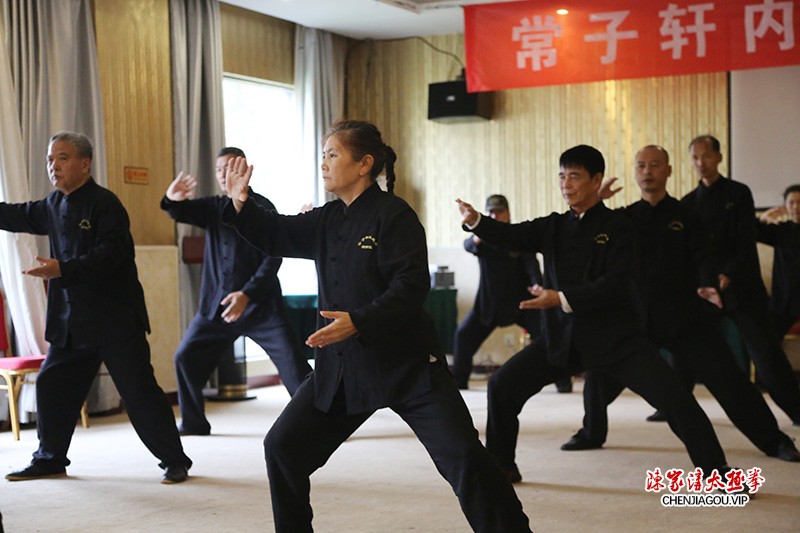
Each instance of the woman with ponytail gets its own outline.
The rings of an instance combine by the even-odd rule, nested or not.
[[[242,157],[229,163],[227,189],[231,201],[223,217],[245,238],[270,256],[309,258],[315,261],[319,283],[319,306],[318,329],[305,342],[315,348],[315,368],[299,388],[265,437],[264,444],[276,532],[311,532],[310,475],[323,465],[340,445],[378,409],[388,407],[400,415],[413,430],[459,498],[465,516],[474,531],[510,532],[529,531],[528,520],[505,474],[480,442],[469,412],[448,370],[432,319],[422,309],[430,284],[425,233],[415,213],[404,200],[394,196],[396,154],[374,125],[363,121],[344,120],[334,123],[324,137],[322,171],[325,189],[338,199],[303,214],[288,216],[262,210],[246,195],[253,168]],[[382,191],[375,180],[385,171],[388,192]]]

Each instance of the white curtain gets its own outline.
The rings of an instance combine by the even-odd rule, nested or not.
[[[35,239],[32,235],[0,231],[0,270],[11,319],[15,326],[18,355],[44,354],[48,345],[44,339],[46,305],[44,287],[40,279],[19,274],[24,269],[33,265],[33,258],[38,254]],[[23,202],[31,199],[27,169],[13,83],[6,46],[6,38],[0,44],[0,129],[2,140],[0,144],[0,201],[14,203]],[[0,31],[5,37],[5,28],[0,24]]]
[[[93,177],[100,184],[107,184],[102,106],[91,4],[91,0],[5,0],[3,7],[9,53],[27,166],[31,173],[30,180],[32,198],[42,198],[51,191],[44,162],[48,140],[53,133],[64,130],[78,131],[92,138],[95,151],[93,162]]]
[[[343,117],[345,96],[344,91],[346,48],[346,39],[331,33],[296,25],[295,73],[295,89],[298,115],[300,123],[301,147],[301,175],[314,177],[316,185],[316,206],[333,198],[324,191],[320,170],[321,158],[321,149],[320,142],[325,131],[334,121]]]
[[[198,196],[215,195],[218,189],[214,175],[214,167],[217,151],[225,145],[222,88],[222,59],[221,26],[218,1],[214,0],[170,0],[171,39],[173,58],[173,104],[176,172],[184,170],[196,176],[198,180]],[[184,331],[196,311],[199,297],[200,266],[180,264],[180,284],[182,324]],[[199,231],[189,225],[177,224],[177,243],[180,247],[184,236],[195,234]]]
[[[94,143],[93,177],[101,184],[107,183],[102,108],[91,4],[91,0],[3,0],[0,9],[0,154],[0,201],[21,202],[43,198],[52,190],[46,173],[45,158],[48,140],[53,133],[63,130],[79,131],[90,137]],[[35,254],[49,256],[47,238],[0,232],[0,271],[6,291],[11,318],[16,335],[19,356],[46,353],[47,344],[44,340],[45,316],[45,296],[41,280],[21,275],[20,271],[33,265]],[[22,421],[27,421],[26,412],[35,410],[34,387],[24,387],[20,400]]]

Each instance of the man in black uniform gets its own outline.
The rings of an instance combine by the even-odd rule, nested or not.
[[[780,431],[776,420],[760,393],[738,366],[715,321],[702,307],[709,305],[704,299],[721,304],[717,286],[717,272],[709,235],[696,215],[667,193],[666,185],[672,171],[667,151],[660,146],[650,145],[641,149],[636,155],[636,180],[641,190],[642,199],[621,210],[634,222],[639,253],[639,265],[637,281],[642,313],[650,339],[669,350],[681,365],[689,368],[717,399],[734,424],[765,454],[798,463],[800,455],[789,436]],[[601,447],[605,441],[608,425],[606,407],[625,389],[620,383],[599,372],[588,372],[584,389],[585,414],[584,427],[562,446],[562,450],[581,450]]]
[[[800,183],[787,188],[784,193],[784,205],[767,211],[761,215],[757,235],[758,241],[774,247],[770,309],[778,339],[782,340],[785,335],[800,318]],[[782,222],[776,222],[776,217],[789,214],[789,220]]]
[[[496,328],[516,324],[522,328],[535,340],[540,334],[539,311],[521,310],[518,304],[530,296],[526,288],[542,282],[538,261],[534,255],[499,249],[474,235],[464,240],[464,249],[478,258],[480,272],[479,285],[473,307],[457,328],[454,338],[454,355],[453,374],[459,389],[467,389],[472,367],[472,358],[480,346]],[[485,210],[489,217],[505,223],[510,223],[509,205],[505,195],[495,194],[487,197]],[[567,387],[572,383],[567,381]]]
[[[791,419],[795,425],[800,425],[800,390],[787,357],[775,335],[768,309],[768,295],[761,275],[756,246],[756,224],[754,202],[750,189],[743,184],[721,176],[717,168],[722,159],[719,141],[709,134],[692,139],[689,148],[700,181],[696,189],[686,195],[681,201],[699,215],[705,225],[712,233],[715,249],[719,259],[719,281],[726,314],[739,329],[755,367],[757,376],[775,402]]]
[[[693,397],[681,384],[644,334],[632,293],[635,268],[634,227],[626,217],[609,209],[602,203],[599,192],[605,168],[603,155],[592,146],[578,145],[561,154],[559,179],[561,192],[570,208],[565,214],[554,214],[518,224],[502,224],[481,216],[468,204],[459,201],[464,225],[485,240],[503,248],[544,254],[544,285],[531,288],[534,298],[520,303],[524,309],[544,309],[543,342],[534,343],[512,357],[490,378],[488,390],[487,448],[494,453],[512,481],[521,481],[521,476],[514,460],[519,427],[518,415],[527,400],[549,383],[584,370],[598,369],[629,387],[666,413],[671,429],[684,443],[694,464],[707,472],[726,469],[726,460],[710,422]]]
[[[277,273],[283,259],[269,257],[245,241],[229,226],[221,223],[221,213],[227,202],[227,196],[215,196],[193,199],[197,185],[196,178],[181,172],[169,186],[160,206],[176,221],[196,225],[206,230],[199,308],[174,356],[178,385],[178,397],[182,420],[179,430],[182,435],[209,435],[211,426],[205,415],[203,386],[235,339],[243,335],[250,337],[265,350],[275,364],[291,396],[311,369],[303,353],[299,340],[291,328]],[[235,157],[244,157],[244,152],[237,148],[227,147],[218,152],[215,171],[218,184],[224,190],[228,161]],[[274,205],[267,199],[251,190],[249,194],[262,209],[275,210]]]
[[[51,344],[37,380],[37,398],[39,447],[28,467],[5,476],[10,481],[66,476],[67,453],[80,410],[100,365],[104,362],[121,396],[135,430],[148,449],[161,460],[159,466],[165,470],[161,483],[177,483],[187,480],[191,460],[184,454],[171,408],[153,373],[146,333],[149,329],[143,291],[138,279],[127,212],[115,195],[95,182],[91,176],[92,146],[88,138],[79,133],[63,132],[51,137],[47,158],[50,180],[57,189],[42,200],[18,204],[0,203],[0,229],[49,236],[52,258],[35,258],[41,265],[23,272],[48,281],[48,304],[45,337]]]

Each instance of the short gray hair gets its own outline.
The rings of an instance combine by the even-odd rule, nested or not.
[[[65,131],[57,133],[50,138],[49,145],[51,145],[57,141],[64,141],[69,143],[74,146],[79,157],[84,158],[93,159],[93,148],[91,140],[85,135],[80,133]]]

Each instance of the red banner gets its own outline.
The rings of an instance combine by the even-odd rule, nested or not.
[[[465,26],[466,72],[468,91],[475,92],[615,79],[623,79],[736,70],[800,64],[800,19],[796,0],[719,0],[704,2],[653,0],[635,2],[616,0],[535,0],[464,6]]]

